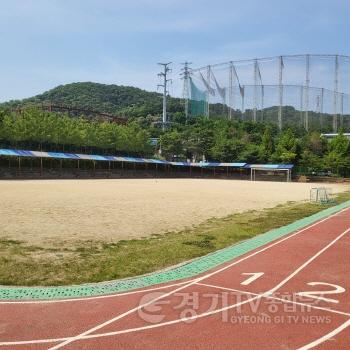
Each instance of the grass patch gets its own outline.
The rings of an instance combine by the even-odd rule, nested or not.
[[[159,235],[153,235],[147,238],[120,241],[111,243],[105,242],[79,242],[73,247],[44,248],[35,246],[29,246],[23,242],[3,239],[0,240],[0,284],[7,285],[61,285],[97,282],[140,275],[147,273],[201,256],[273,229],[286,225],[304,217],[314,214],[330,206],[305,203],[289,203],[260,211],[252,211],[228,216],[222,219],[211,219],[199,225],[193,229]],[[336,196],[336,204],[350,199],[350,192],[345,192]]]

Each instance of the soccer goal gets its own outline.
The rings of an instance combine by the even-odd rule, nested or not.
[[[251,164],[250,167],[250,177],[252,181],[258,180],[279,181],[285,181],[289,182],[292,181],[292,171],[293,165],[270,165],[272,164],[261,165]]]
[[[315,188],[311,188],[310,193],[310,201],[311,203],[315,203],[326,204],[334,201],[334,198],[333,193],[331,188],[322,187],[319,187]]]

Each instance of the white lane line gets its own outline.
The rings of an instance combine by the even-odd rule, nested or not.
[[[290,280],[296,275],[313,261],[330,247],[340,239],[348,233],[350,232],[350,228],[349,228],[332,241],[326,246],[308,260],[290,275],[288,276],[272,289],[266,293],[272,294],[273,293]]]
[[[218,309],[206,312],[189,317],[185,317],[178,319],[157,324],[153,324],[151,325],[133,328],[105,333],[95,334],[91,334],[83,337],[82,340],[87,339],[91,339],[103,337],[129,333],[157,328],[171,325],[189,321],[220,313],[227,310],[232,309],[258,299],[264,295],[259,295],[254,297],[253,297],[241,302],[234,304]]]
[[[298,350],[308,350],[313,348],[330,339],[338,334],[345,329],[350,326],[350,319],[348,320],[340,326],[329,333],[318,339],[312,342],[297,349]]]
[[[47,300],[37,300],[15,301],[0,301],[0,305],[7,304],[11,305],[34,304],[45,304],[58,303],[67,302],[82,301],[100,299],[112,298],[117,297],[121,297],[129,295],[160,290],[170,288],[176,286],[182,285],[188,283],[194,279],[191,279],[186,281],[167,285],[152,288],[133,291],[123,293],[123,292],[120,293],[103,295],[90,297],[74,298],[69,299]]]
[[[341,315],[343,316],[350,317],[350,313],[344,312],[329,308],[317,306],[305,303],[287,299],[274,296],[266,295],[262,295],[263,299],[264,298],[271,299],[283,302],[284,303],[294,304],[295,305],[308,307],[310,308],[328,312]],[[247,295],[258,296],[262,294],[257,293],[244,291],[226,287],[223,287],[215,285],[203,283],[195,283],[198,285],[224,290],[236,292],[243,294],[249,294]]]
[[[90,334],[91,332],[88,334],[85,334],[78,339],[74,337],[62,343],[52,347],[47,350],[55,350],[60,348],[76,340],[88,339],[97,338],[108,336],[112,336],[139,331],[162,327],[178,323],[192,320],[204,317],[213,315],[221,312],[227,310],[237,307],[258,299],[271,296],[272,291],[276,291],[280,287],[289,281],[289,280],[306,267],[319,256],[333,245],[341,238],[350,231],[350,227],[347,230],[343,232],[328,244],[309,259],[303,264],[280,283],[276,286],[268,291],[257,295],[245,301],[231,305],[226,307],[196,315],[186,318],[178,319],[158,324],[151,325],[140,327],[111,332],[96,334]],[[198,280],[191,283],[194,284],[200,284]]]
[[[45,339],[29,340],[18,341],[12,342],[13,341],[2,342],[1,341],[0,346],[17,346],[33,344],[55,343],[64,341],[71,338],[68,337],[64,338],[49,338]]]
[[[64,342],[54,346],[47,350],[56,350],[61,348],[66,345],[82,338],[87,335],[96,331],[99,329],[104,327],[140,309],[153,303],[154,302],[169,296],[198,282],[212,276],[229,268],[237,264],[270,248],[284,241],[293,237],[310,228],[317,225],[321,222],[328,220],[330,217],[326,218],[313,224],[308,227],[296,232],[289,236],[255,252],[218,270],[212,272],[192,281],[185,285],[163,295],[155,298],[144,304],[143,304],[113,318],[95,326]],[[307,265],[303,264],[303,268]],[[280,283],[277,287],[281,286]],[[266,292],[268,293],[273,290]],[[347,210],[347,208],[343,210]],[[300,269],[297,270],[300,271]]]
[[[336,213],[315,223],[297,231],[294,233],[269,245],[225,266],[219,269],[193,280],[189,283],[183,286],[165,294],[159,297],[153,299],[148,302],[130,310],[94,327],[76,336],[63,338],[49,339],[43,339],[22,341],[4,342],[0,342],[0,346],[5,345],[21,345],[25,344],[46,343],[50,343],[59,341],[63,340],[64,342],[57,345],[47,350],[55,350],[60,348],[65,345],[77,340],[86,338],[88,334],[89,334],[134,312],[137,311],[143,307],[147,306],[154,302],[166,297],[170,296],[178,291],[186,288],[214,275],[223,271],[271,248],[303,232],[326,221],[335,216],[349,209],[350,208],[346,208]]]
[[[80,340],[99,338],[108,336],[112,336],[146,330],[167,326],[179,323],[201,318],[223,312],[224,311],[243,305],[260,298],[266,298],[280,300],[285,302],[289,302],[284,299],[273,297],[268,296],[264,296],[264,294],[259,294],[248,292],[242,291],[242,294],[250,294],[255,296],[239,303],[233,304],[225,307],[200,314],[189,317],[185,317],[183,318],[157,324],[133,328],[117,331],[97,334],[87,335],[81,338]],[[34,340],[35,341],[29,341],[17,342],[14,344],[11,342],[5,343],[2,345],[16,345],[35,344],[39,342]],[[41,340],[40,343],[45,343],[63,341],[73,339],[71,338],[60,338],[56,339],[49,339]],[[241,291],[229,288],[219,287],[213,285],[198,283],[200,285],[234,291],[240,292]],[[324,309],[324,311],[329,311],[350,316],[350,314],[346,314],[341,312],[333,311],[335,310]],[[296,302],[294,303],[306,306],[310,305]],[[330,334],[330,337],[336,334],[332,331]],[[345,328],[343,324],[342,329],[339,329],[337,333],[341,330]],[[323,310],[323,308],[315,307],[315,308]],[[301,348],[297,350],[307,350],[305,349]]]
[[[254,300],[259,299],[262,295],[257,296],[253,297],[244,301],[234,304],[219,309],[188,317],[184,317],[180,319],[176,319],[171,321],[139,327],[126,329],[124,330],[98,334],[93,334],[87,335],[79,339],[80,340],[97,338],[128,333],[166,326],[183,322],[192,320],[219,313],[223,311],[231,309],[242,305],[250,302]],[[1,343],[1,345],[16,345],[35,344],[38,342],[34,340],[35,341],[25,341],[13,343],[14,342]],[[53,339],[49,339],[41,340],[40,343],[55,342],[65,340],[74,340],[74,336],[69,338]]]
[[[178,323],[192,320],[219,313],[223,311],[227,310],[243,305],[247,303],[261,298],[270,296],[272,290],[274,291],[287,282],[298,273],[334,244],[341,238],[350,231],[350,228],[349,228],[338,236],[326,246],[308,260],[285,279],[275,287],[266,292],[263,293],[239,303],[234,304],[226,307],[186,318],[178,319],[162,323],[162,324],[151,325],[118,331],[111,332],[99,334],[85,334],[78,339],[75,337],[62,343],[52,347],[47,350],[55,350],[65,345],[62,344],[68,344],[76,340],[89,339],[128,333],[166,326]],[[198,284],[199,280],[195,282],[192,282],[192,284]]]

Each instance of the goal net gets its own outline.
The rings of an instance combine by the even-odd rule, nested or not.
[[[312,188],[310,191],[310,202],[313,203],[317,203],[324,204],[329,203],[334,201],[333,193],[331,188],[322,187],[318,187],[316,188]]]

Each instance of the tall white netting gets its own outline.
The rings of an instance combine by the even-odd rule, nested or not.
[[[290,124],[297,124],[309,129],[316,129],[326,131],[350,131],[350,57],[338,55],[306,55],[281,56],[231,62],[194,69],[190,80],[190,107],[190,114],[194,116],[198,115],[217,116],[258,121],[265,120],[275,122],[281,127]]]

